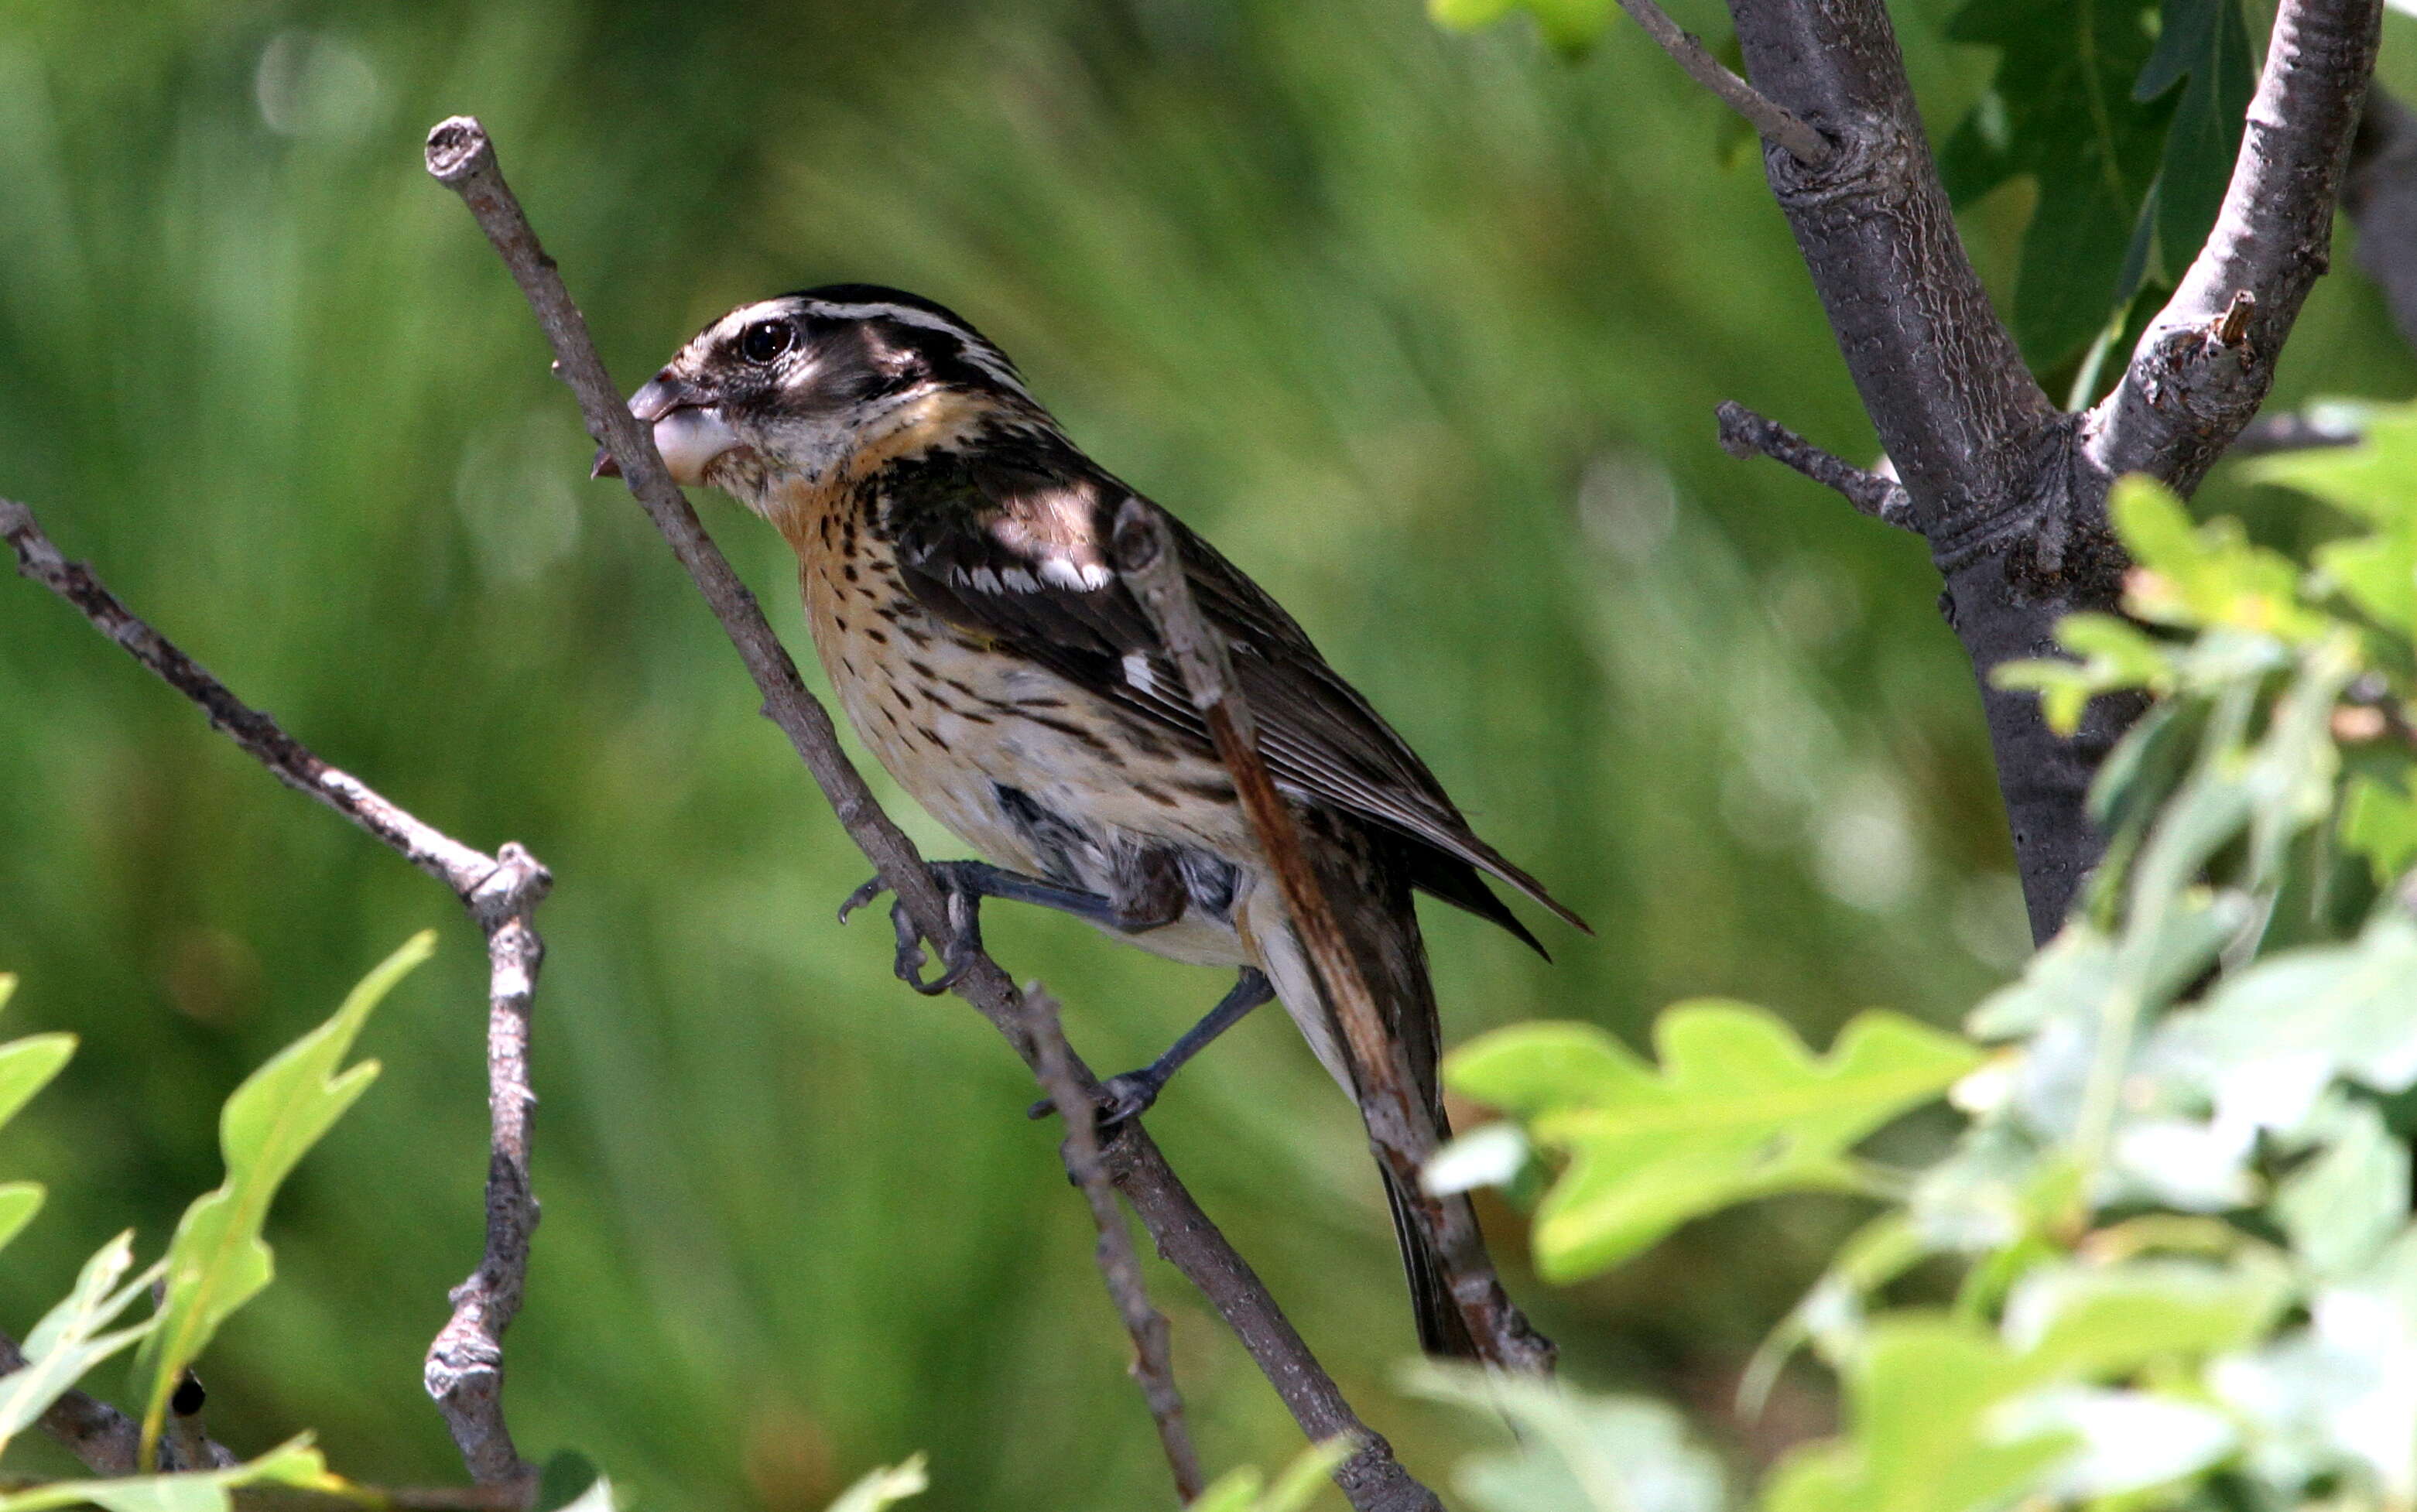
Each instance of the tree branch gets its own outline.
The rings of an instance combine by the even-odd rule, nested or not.
[[[2121,385],[2088,416],[2084,445],[2090,461],[2106,476],[2143,471],[2188,492],[2253,417],[2271,387],[2276,361],[2307,293],[2329,265],[2333,218],[2379,38],[2382,0],[2282,0],[2227,192],[2213,230],[2165,307],[2143,334]]]
[[[1183,1418],[1183,1405],[1173,1373],[1167,1320],[1150,1304],[1135,1251],[1104,1163],[1095,1118],[1085,1115],[1094,1102],[1072,1069],[1072,1050],[1064,1036],[1056,1000],[1037,984],[1026,987],[1023,999],[1030,1032],[1040,1051],[1037,1078],[1057,1109],[1074,1111],[1066,1116],[1065,1164],[1088,1202],[1097,1230],[1096,1261],[1134,1348],[1129,1370],[1139,1385],[1157,1429],[1174,1480],[1178,1504],[1188,1504],[1198,1497],[1205,1481]]]
[[[885,814],[842,749],[828,712],[811,695],[750,592],[732,571],[664,468],[649,430],[636,421],[603,367],[582,318],[500,173],[491,143],[476,119],[456,116],[432,129],[426,153],[430,174],[460,194],[523,291],[583,412],[590,435],[611,453],[626,483],[705,597],[765,698],[763,712],[783,732],[846,829],[925,937],[945,948],[954,937],[943,894],[912,843]],[[1257,1278],[1183,1187],[1137,1118],[1117,1126],[1102,1146],[1110,1177],[1148,1228],[1162,1254],[1197,1286],[1237,1333],[1311,1441],[1348,1434],[1360,1446],[1334,1476],[1358,1512],[1437,1512],[1441,1504],[1394,1460],[1389,1444],[1361,1423]],[[950,990],[982,1014],[1030,1066],[1040,1058],[1014,984],[987,955],[977,955]],[[1098,1083],[1080,1057],[1070,1056],[1069,1068],[1086,1094]]]
[[[1716,407],[1720,444],[1732,457],[1741,461],[1760,453],[1840,493],[1862,513],[1899,528],[1911,529],[1911,501],[1900,482],[1854,466],[1815,446],[1792,431],[1731,400]]]
[[[14,551],[20,574],[47,585],[141,663],[197,704],[211,723],[283,781],[347,818],[451,889],[487,938],[491,963],[490,1090],[494,1130],[487,1188],[487,1247],[479,1271],[452,1294],[456,1313],[431,1348],[427,1383],[476,1480],[524,1503],[535,1493],[538,1474],[514,1452],[500,1399],[503,1368],[501,1336],[520,1304],[537,1207],[529,1189],[526,1061],[529,1002],[542,951],[532,915],[551,886],[551,875],[524,849],[509,842],[493,857],[448,837],[322,759],[230,690],[123,605],[84,567],[68,562],[22,503],[0,499],[0,536]],[[116,1429],[105,1417],[81,1412],[58,1425],[97,1447]]]
[[[1654,0],[1619,0],[1622,9],[1696,82],[1754,128],[1767,141],[1784,148],[1801,162],[1816,167],[1828,163],[1836,152],[1830,142],[1805,121],[1770,99],[1708,53],[1696,36],[1681,28]]]
[[[1504,1369],[1550,1374],[1554,1353],[1502,1291],[1467,1201],[1427,1194],[1420,1175],[1436,1150],[1436,1135],[1400,1035],[1391,1029],[1306,851],[1298,826],[1257,748],[1254,722],[1232,671],[1225,644],[1200,614],[1164,519],[1138,501],[1129,500],[1118,513],[1112,538],[1117,567],[1158,630],[1207,724],[1284,897],[1286,910],[1349,1051],[1361,1109],[1373,1147],[1443,1260],[1451,1292],[1484,1360]]]
[[[2282,0],[2264,74],[2218,228],[2141,345],[2115,395],[2087,417],[2060,415],[2029,374],[1961,248],[1882,0],[1728,0],[1750,77],[1763,93],[1821,131],[1838,153],[1817,167],[1767,147],[1766,175],[1791,225],[1862,401],[1904,487],[1902,518],[1924,537],[1947,586],[1940,602],[1975,668],[2035,941],[2059,930],[2077,885],[2104,850],[2085,806],[2091,776],[2145,703],[2131,694],[2095,701],[2070,741],[2045,728],[2034,694],[1997,689],[1991,673],[2006,660],[2058,655],[2054,625],[2074,611],[2116,609],[2127,561],[2105,517],[2105,489],[2119,471],[2146,470],[2187,491],[2253,415],[2310,281],[2323,270],[2332,204],[2374,52],[2380,0]]]

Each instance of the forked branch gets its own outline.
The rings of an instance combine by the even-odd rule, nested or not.
[[[487,938],[491,970],[488,1056],[493,1142],[486,1192],[487,1245],[479,1269],[450,1295],[455,1310],[428,1353],[425,1381],[477,1481],[524,1504],[536,1490],[536,1472],[515,1451],[502,1407],[502,1336],[520,1307],[538,1210],[527,1177],[530,1095],[527,1074],[529,1007],[544,948],[532,921],[553,881],[546,869],[518,844],[507,843],[493,857],[451,839],[322,759],[251,706],[126,607],[82,565],[67,561],[23,504],[0,498],[0,536],[14,552],[20,574],[48,586],[133,658],[199,706],[211,723],[283,781],[346,817],[450,889]],[[44,1424],[72,1448],[114,1444],[117,1429],[104,1407],[97,1414],[68,1400]]]

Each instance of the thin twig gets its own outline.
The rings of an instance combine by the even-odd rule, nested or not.
[[[491,142],[476,119],[457,116],[438,124],[428,138],[428,171],[463,200],[519,284],[583,413],[589,433],[612,455],[624,481],[696,584],[759,688],[765,715],[783,732],[842,823],[924,936],[945,949],[954,938],[943,893],[910,840],[888,817],[842,749],[828,714],[812,695],[747,587],[736,577],[664,467],[648,428],[637,424],[600,361],[585,322],[501,174]],[[1361,1423],[1256,1276],[1183,1187],[1137,1118],[1118,1125],[1102,1148],[1111,1178],[1148,1228],[1161,1253],[1200,1289],[1243,1342],[1308,1437],[1316,1443],[1345,1434],[1361,1445],[1334,1475],[1357,1512],[1436,1512],[1441,1504],[1397,1462],[1386,1442]],[[1013,981],[988,956],[976,953],[950,990],[980,1011],[1030,1066],[1038,1056]],[[1098,1081],[1079,1057],[1070,1056],[1068,1068],[1087,1094]]]
[[[431,1349],[426,1381],[476,1479],[525,1503],[536,1490],[536,1472],[514,1452],[501,1405],[502,1336],[520,1302],[537,1207],[527,1184],[527,1009],[543,947],[531,920],[552,884],[549,872],[523,848],[509,842],[491,857],[428,825],[347,773],[330,765],[229,689],[122,604],[84,566],[68,562],[22,503],[0,499],[0,536],[14,550],[20,574],[47,585],[135,658],[198,705],[210,721],[282,781],[342,814],[453,891],[487,938],[491,960],[490,1087],[494,1130],[487,1187],[487,1246],[481,1265],[452,1295],[456,1311]]]
[[[1914,530],[1911,500],[1901,483],[1857,467],[1818,447],[1797,433],[1732,400],[1717,406],[1720,446],[1733,457],[1742,461],[1757,454],[1766,456],[1840,493],[1862,513],[1900,528]]]
[[[1035,983],[1023,990],[1024,1008],[1040,1054],[1037,1079],[1058,1108],[1067,1111],[1064,1161],[1087,1200],[1098,1232],[1095,1259],[1133,1346],[1130,1368],[1154,1421],[1174,1479],[1178,1504],[1189,1504],[1199,1495],[1204,1484],[1199,1463],[1183,1419],[1183,1403],[1174,1377],[1167,1320],[1150,1304],[1135,1250],[1104,1164],[1095,1119],[1087,1114],[1093,1102],[1071,1066],[1072,1051],[1064,1036],[1056,1002]]]
[[[478,1269],[448,1295],[454,1310],[429,1347],[424,1365],[423,1384],[443,1414],[474,1478],[482,1484],[524,1484],[534,1491],[536,1471],[518,1456],[500,1400],[505,1378],[502,1338],[523,1303],[531,1239],[540,1215],[528,1176],[531,1120],[535,1100],[527,1073],[532,999],[545,947],[533,924],[535,909],[551,888],[551,875],[520,845],[509,841],[499,849],[496,868],[465,901],[486,933],[491,969],[487,1051],[492,1155],[485,1192],[485,1247]]]
[[[1619,0],[1622,9],[1699,84],[1710,92],[1767,139],[1779,144],[1802,164],[1818,168],[1835,157],[1835,146],[1809,123],[1764,96],[1746,81],[1711,55],[1697,37],[1680,27],[1654,0]]]
[[[1164,518],[1139,500],[1129,500],[1120,511],[1112,535],[1117,569],[1152,621],[1203,717],[1283,893],[1287,912],[1350,1051],[1362,1114],[1376,1152],[1413,1207],[1446,1266],[1451,1292],[1483,1358],[1505,1368],[1542,1374],[1551,1370],[1552,1347],[1532,1330],[1501,1289],[1466,1199],[1438,1199],[1425,1192],[1420,1173],[1436,1150],[1436,1134],[1400,1036],[1390,1028],[1300,839],[1299,828],[1258,750],[1254,720],[1232,670],[1224,643],[1199,613]]]
[[[2227,460],[2242,460],[2285,452],[2356,446],[2364,436],[2362,426],[2331,406],[2320,405],[2306,411],[2262,415],[2243,430],[2226,453]]]

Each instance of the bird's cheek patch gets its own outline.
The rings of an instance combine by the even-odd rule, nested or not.
[[[743,444],[715,410],[705,408],[683,408],[671,411],[654,424],[654,439],[674,479],[684,487],[704,484],[707,466],[721,456]]]

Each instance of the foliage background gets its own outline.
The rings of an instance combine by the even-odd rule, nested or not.
[[[912,998],[888,977],[887,931],[829,922],[862,867],[754,704],[735,659],[617,489],[584,483],[586,445],[514,292],[418,151],[437,115],[479,112],[628,384],[737,300],[844,277],[899,283],[953,303],[1008,348],[1094,454],[1202,527],[1271,588],[1422,751],[1491,837],[1596,922],[1546,966],[1465,918],[1429,915],[1451,1037],[1528,1017],[1586,1018],[1628,1034],[1670,997],[1724,992],[1778,1005],[1816,1040],[1870,1002],[1945,1020],[2007,975],[2025,944],[1975,697],[1920,550],[1772,466],[1733,463],[1712,445],[1711,404],[1739,397],[1853,457],[1873,446],[1780,218],[1715,109],[1630,31],[1572,65],[1519,26],[1445,36],[1407,0],[903,0],[888,6],[2,4],[0,9],[0,490],[36,503],[54,537],[231,684],[330,757],[475,844],[522,839],[556,869],[538,1048],[542,1233],[509,1381],[525,1449],[583,1445],[657,1506],[811,1508],[868,1465],[931,1449],[934,1509],[1154,1505],[1164,1491],[1087,1242],[1023,1071],[970,1013]],[[217,1172],[211,1118],[229,1088],[416,927],[442,928],[445,951],[398,991],[363,1043],[388,1070],[292,1183],[272,1230],[283,1275],[205,1361],[215,1431],[248,1449],[313,1423],[349,1473],[393,1481],[459,1474],[416,1365],[477,1245],[484,1135],[477,943],[439,889],[264,776],[42,593],[0,584],[0,963],[24,975],[9,1030],[73,1029],[86,1047],[0,1151],[54,1195],[0,1278],[0,1319],[22,1330],[103,1236],[133,1222],[153,1245]],[[1277,1017],[1265,1016],[1187,1073],[1151,1125],[1354,1397],[1418,1470],[1439,1474],[1474,1429],[1389,1389],[1409,1339],[1382,1209],[1351,1114]],[[1826,1424],[1809,1380],[1756,1426],[1727,1418],[1736,1369],[1861,1207],[1801,1199],[1702,1223],[1599,1283],[1528,1295],[1578,1377],[1678,1397],[1748,1459]],[[1223,984],[1003,908],[991,933],[1002,960],[1060,990],[1078,1043],[1103,1068],[1145,1060]],[[1162,1273],[1197,1429],[1212,1464],[1287,1459],[1293,1431],[1239,1349]],[[2417,365],[2354,274],[2321,283],[2288,355],[2280,399],[2417,389]],[[1896,12],[1934,130],[1961,116],[1993,54],[1946,41],[1943,2]],[[786,633],[803,646],[783,547],[720,501],[700,502]],[[1998,288],[2012,280],[2029,191],[2017,183],[1969,208],[1964,231]],[[2208,498],[2280,537],[2309,529],[2307,514],[2219,479]],[[2393,19],[2384,75],[2417,88],[2417,42]],[[930,851],[955,847],[902,804]]]

